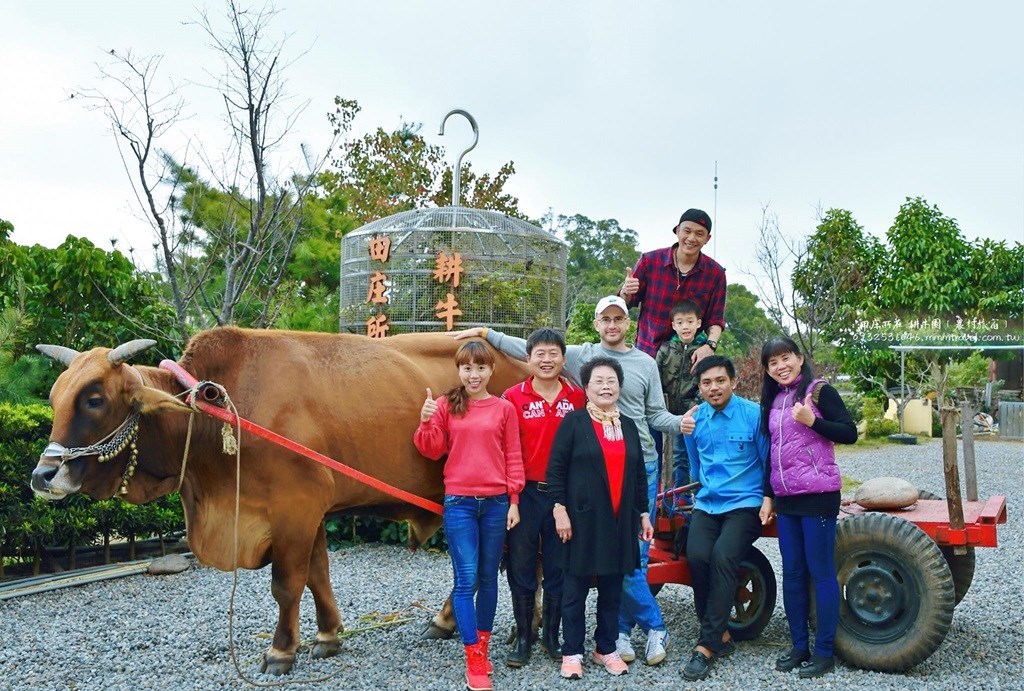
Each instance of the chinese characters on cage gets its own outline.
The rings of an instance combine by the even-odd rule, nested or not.
[[[371,276],[366,302],[376,305],[386,305],[390,300],[390,283],[387,276],[383,271],[377,270]],[[370,240],[369,251],[371,262],[376,261],[386,264],[389,258],[391,239],[387,237],[378,237]],[[390,328],[386,314],[379,313],[370,317],[366,323],[367,330],[366,335],[372,338],[384,338]]]
[[[461,254],[454,251],[451,256],[442,250],[438,255],[433,276],[440,283],[451,282],[453,289],[458,287],[460,283],[460,278],[463,271]],[[448,291],[444,300],[438,302],[435,307],[437,318],[446,321],[446,331],[451,331],[454,326],[454,318],[463,314],[462,310],[458,309],[458,302],[453,293]]]
[[[441,284],[450,283],[453,290],[459,286],[464,272],[461,254],[455,251],[450,255],[442,250],[437,256],[432,276]],[[390,293],[391,283],[383,270],[376,270],[371,274],[366,299],[367,304],[384,306],[390,302]],[[463,313],[453,292],[449,291],[443,300],[439,301],[434,308],[436,317],[445,323],[447,332],[454,328],[454,320]],[[366,322],[366,335],[372,338],[384,338],[390,328],[387,315],[381,312],[371,316]],[[379,237],[371,240],[369,246],[370,262],[377,261],[385,265],[389,259],[391,240],[387,237]]]

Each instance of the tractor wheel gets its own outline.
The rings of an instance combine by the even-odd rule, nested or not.
[[[945,558],[952,574],[955,594],[955,605],[959,604],[970,588],[975,571],[976,563],[975,547],[967,547],[966,554],[959,555],[954,553],[954,548],[940,546],[940,550]],[[943,498],[926,490],[920,490],[919,499],[930,500],[942,500]]]
[[[881,513],[867,513],[839,520],[837,528],[836,549],[836,568],[840,589],[840,618],[835,641],[836,652],[851,665],[875,671],[900,672],[909,669],[929,657],[942,643],[950,627],[954,606],[954,588],[949,566],[935,542],[921,529],[903,518]]]
[[[777,597],[777,582],[772,566],[764,554],[755,547],[752,547],[740,565],[734,608],[728,624],[732,639],[739,641],[746,641],[756,639],[768,624],[774,611]]]
[[[770,562],[757,548],[751,547],[746,557],[741,561],[733,610],[728,625],[733,639],[740,641],[752,640],[758,637],[769,622],[774,611],[777,598],[777,584],[775,575]],[[648,586],[656,597],[664,585],[659,583]]]

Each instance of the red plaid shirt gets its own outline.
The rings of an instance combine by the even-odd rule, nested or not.
[[[679,243],[670,247],[643,253],[633,272],[640,284],[638,292],[626,301],[630,307],[641,305],[641,310],[638,322],[636,347],[654,358],[660,346],[672,336],[673,332],[670,316],[671,308],[682,299],[694,300],[703,310],[701,317],[703,331],[716,324],[725,329],[726,278],[725,269],[714,260],[701,253],[696,264],[685,277],[680,273],[674,262],[674,252]]]

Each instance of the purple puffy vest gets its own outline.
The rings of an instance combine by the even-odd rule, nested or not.
[[[838,491],[841,487],[841,476],[836,462],[833,443],[810,428],[793,419],[791,410],[796,400],[798,380],[792,387],[783,387],[776,396],[769,412],[771,484],[776,496],[787,496]],[[817,379],[809,384],[807,391],[812,391],[816,385],[825,380]],[[811,408],[816,418],[823,417],[812,401]]]

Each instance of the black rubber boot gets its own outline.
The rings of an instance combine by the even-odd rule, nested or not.
[[[559,633],[561,617],[561,597],[548,596],[546,593],[543,597],[542,612],[542,630],[541,647],[553,661],[561,661],[562,657],[559,640]]]
[[[512,601],[514,617],[516,624],[516,636],[513,644],[513,648],[506,658],[506,663],[509,667],[516,668],[524,666],[529,660],[531,652],[531,640],[534,599],[532,595],[524,597],[513,595]]]

